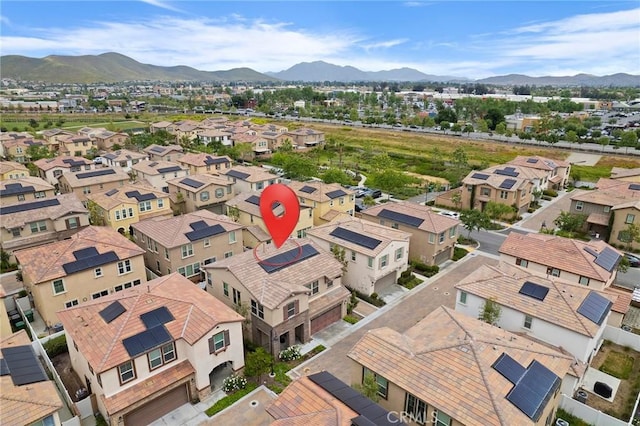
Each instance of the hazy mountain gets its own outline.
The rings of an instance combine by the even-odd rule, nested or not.
[[[178,66],[166,67],[140,63],[126,56],[116,53],[105,53],[100,55],[70,56],[51,55],[40,59],[14,55],[9,55],[0,57],[3,78],[60,83],[80,83],[113,82],[142,80],[165,81],[277,81],[274,78],[247,68],[240,68],[223,71],[202,71],[186,66]]]
[[[640,75],[632,75],[624,73],[618,73],[613,75],[597,76],[586,74],[578,74],[574,76],[561,76],[557,77],[553,76],[533,77],[520,74],[511,74],[503,76],[496,76],[478,80],[475,82],[480,83],[498,85],[516,85],[557,86],[607,86],[630,87],[640,86]]]

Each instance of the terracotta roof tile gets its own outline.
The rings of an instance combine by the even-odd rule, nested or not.
[[[158,199],[165,199],[168,206],[169,194],[158,190],[153,187],[146,182],[138,182],[134,183],[128,183],[116,189],[112,189],[88,194],[86,195],[87,199],[93,201],[99,206],[106,210],[110,210],[115,207],[123,204],[132,205],[136,205],[140,202],[133,196],[129,197],[127,193],[136,191],[141,195],[147,195],[152,194]],[[172,213],[169,209],[168,214]],[[139,215],[143,216],[144,212]]]
[[[332,200],[327,194],[333,191],[342,190],[348,196],[356,194],[353,190],[347,189],[336,183],[328,184],[316,181],[302,182],[292,181],[287,185],[292,189],[293,189],[297,196],[301,198],[323,203]],[[300,190],[305,186],[317,189],[312,192],[305,192]]]
[[[378,217],[383,209],[399,213],[424,220],[417,228],[424,231],[432,233],[440,233],[460,224],[460,220],[438,214],[432,211],[429,207],[407,202],[399,202],[397,203],[387,203],[371,207],[361,212],[363,217],[371,220],[375,217],[376,222],[380,220]],[[383,219],[386,223],[390,219]],[[402,225],[408,226],[406,223]]]
[[[21,227],[28,223],[41,220],[50,219],[54,220],[71,213],[88,214],[88,211],[74,193],[68,194],[62,194],[55,197],[60,204],[47,207],[41,207],[36,209],[13,213],[4,213],[2,216],[2,227],[8,229],[16,227]],[[3,204],[2,208],[14,206],[25,205],[25,201],[14,204]]]
[[[70,169],[72,166],[69,161],[70,160],[77,164],[88,165],[92,165],[93,162],[83,157],[69,156],[58,156],[53,158],[43,158],[34,162],[35,165],[40,169],[46,171],[56,167],[62,168],[66,168]]]

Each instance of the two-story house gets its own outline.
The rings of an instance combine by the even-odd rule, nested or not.
[[[3,251],[10,253],[19,250],[40,245],[67,238],[79,230],[89,225],[89,212],[82,204],[74,194],[62,194],[55,197],[34,201],[28,201],[11,204],[1,204],[0,209],[0,244]]]
[[[92,137],[95,141],[99,149],[104,150],[111,150],[115,145],[122,147],[128,142],[130,138],[128,134],[123,132],[113,132],[105,129],[93,134]]]
[[[103,155],[104,160],[103,160],[106,165],[113,168],[119,168],[126,172],[129,172],[133,166],[141,162],[147,161],[148,157],[146,153],[141,153],[123,149],[117,151],[111,152]]]
[[[204,153],[186,153],[176,161],[183,167],[188,170],[190,175],[201,174],[211,174],[218,175],[231,168],[231,159],[227,156],[214,156]]]
[[[109,227],[123,234],[131,232],[131,225],[146,219],[160,217],[172,217],[173,213],[170,203],[169,194],[157,190],[150,186],[139,183],[135,184],[126,184],[122,187],[89,194],[87,196],[88,203],[95,212],[96,218],[100,218],[100,225]]]
[[[540,426],[550,425],[554,418],[561,390],[574,362],[574,358],[547,346],[490,325],[443,306],[437,309],[402,334],[388,327],[368,331],[355,345],[348,354],[352,362],[352,383],[362,383],[365,374],[373,375],[378,385],[379,404],[388,411],[405,414],[402,419],[412,425],[434,424],[441,426],[533,425]]]
[[[611,174],[610,178],[612,179],[624,181],[632,183],[640,183],[640,168],[632,168],[612,167]]]
[[[569,162],[561,160],[556,160],[538,156],[517,156],[516,158],[508,162],[507,165],[514,166],[542,171],[546,174],[546,185],[544,189],[550,188],[556,190],[563,189],[567,184],[570,177],[571,165]]]
[[[55,195],[55,187],[39,177],[28,176],[26,177],[20,177],[16,179],[9,179],[0,181],[0,201],[4,204],[11,204],[19,202],[23,202],[36,201],[41,199],[50,198]]]
[[[73,132],[56,128],[54,129],[47,129],[43,131],[41,136],[46,142],[47,146],[49,146],[51,152],[59,152],[59,145],[60,147],[59,139],[62,137],[73,136],[74,134]]]
[[[183,154],[183,150],[182,146],[173,144],[168,145],[164,146],[162,145],[152,144],[142,151],[149,155],[149,160],[154,161],[161,161],[174,162],[178,160]]]
[[[463,209],[476,209],[483,210],[488,202],[493,202],[510,206],[514,206],[519,214],[526,212],[532,199],[532,193],[534,185],[530,180],[518,177],[514,168],[510,167],[504,167],[503,172],[496,170],[492,173],[488,173],[473,171],[466,177],[462,180],[461,195],[461,205]]]
[[[114,189],[119,189],[129,182],[130,177],[127,173],[120,169],[106,168],[99,169],[86,172],[72,172],[62,174],[59,178],[59,188],[62,193],[73,193],[84,203],[86,203],[88,194]]]
[[[97,143],[88,136],[75,134],[73,135],[62,136],[58,138],[59,150],[60,155],[83,157],[87,156],[92,151],[97,150]]]
[[[45,141],[41,140],[35,140],[30,136],[32,135],[24,136],[20,134],[13,138],[4,139],[0,143],[2,150],[2,156],[7,159],[23,164],[29,162],[31,159],[29,152],[29,148],[33,146],[38,147],[38,148],[47,146]]]
[[[11,161],[0,161],[0,181],[11,179],[17,179],[29,176],[29,171],[25,165],[17,162]]]
[[[314,225],[320,225],[328,222],[335,217],[335,213],[345,213],[353,217],[355,209],[355,192],[345,188],[338,184],[326,184],[322,182],[315,181],[303,182],[292,181],[288,185],[296,194],[299,200],[300,206],[308,206],[313,208],[314,221]]]
[[[151,123],[150,126],[150,134],[154,134],[160,131],[165,132],[169,134],[173,134],[174,130],[174,125],[172,122],[166,121],[161,121],[159,122]]]
[[[254,151],[257,153],[264,153],[265,146],[269,152],[274,152],[285,145],[287,143],[291,144],[293,148],[294,147],[291,136],[285,132],[279,132],[270,130],[257,133],[258,139],[254,146]]]
[[[77,232],[68,239],[14,252],[14,254],[21,270],[25,287],[32,297],[35,307],[46,324],[51,327],[59,322],[56,312],[69,307],[144,283],[146,279],[143,250],[124,236],[109,228],[103,227],[89,226]]]
[[[242,234],[243,226],[234,222],[226,216],[214,214],[207,210],[199,210],[194,212],[169,218],[140,221],[133,226],[135,240],[139,246],[145,250],[145,262],[149,270],[159,275],[166,275],[173,272],[177,272],[197,283],[204,282],[204,275],[201,271],[203,266],[243,253]]]
[[[409,259],[416,260],[429,265],[438,265],[452,258],[458,237],[459,220],[449,217],[437,214],[428,207],[413,203],[403,202],[397,202],[378,205],[368,208],[360,213],[363,219],[410,233],[411,237],[409,248]]]
[[[640,242],[633,240],[630,233],[630,226],[640,226],[640,201],[629,201],[629,202],[616,205],[612,210],[613,219],[610,228],[610,233],[609,242],[612,244],[622,245],[636,249],[640,248]]]
[[[332,253],[336,250],[344,250],[344,257],[346,264],[346,268],[342,281],[345,286],[367,295],[378,293],[396,283],[401,274],[407,267],[411,234],[371,222],[347,216],[345,219],[338,219],[332,222],[319,226],[307,231],[307,235],[323,249]]]
[[[613,283],[617,274],[617,267],[622,258],[621,254],[615,249],[603,241],[592,241],[588,242],[551,235],[531,233],[527,234],[510,233],[499,249],[501,261],[523,267],[540,276],[548,276],[560,278],[566,281],[590,287],[597,290],[604,289]]]
[[[201,127],[196,130],[197,137],[205,146],[214,143],[218,143],[224,146],[233,146],[233,142],[231,138],[231,133],[220,129],[210,128],[201,128]]]
[[[311,335],[340,320],[345,314],[350,293],[341,283],[342,265],[331,253],[324,250],[308,239],[289,240],[278,249],[271,245],[262,245],[257,249],[204,266],[207,276],[207,291],[231,307],[244,305],[251,313],[251,333],[249,337],[254,343],[262,346],[276,357],[280,351],[295,344],[303,344],[309,341]]]
[[[299,128],[301,129],[292,130],[288,131],[287,134],[291,140],[294,147],[302,148],[306,148],[318,146],[324,144],[325,140],[325,136],[324,132],[323,132],[308,128]]]
[[[199,175],[190,175],[184,178],[175,178],[168,181],[169,192],[171,196],[172,207],[175,212],[188,213],[202,209],[206,209],[214,212],[220,214],[224,213],[224,203],[233,197],[233,183],[222,176],[207,174],[201,174]]]
[[[582,362],[589,364],[603,339],[602,335],[609,319],[613,303],[618,297],[613,294],[597,291],[553,277],[543,278],[526,269],[500,262],[497,266],[484,265],[466,277],[457,286],[456,310],[474,318],[482,311],[485,301],[490,299],[500,306],[501,314],[495,325],[515,333],[523,333],[564,350]]]
[[[58,156],[53,158],[45,158],[35,161],[34,164],[38,170],[38,176],[53,185],[58,185],[58,180],[61,175],[65,173],[96,170],[96,166],[93,162],[83,157]]]
[[[225,176],[229,181],[233,182],[234,186],[235,194],[239,194],[244,192],[257,191],[261,191],[266,187],[280,182],[280,178],[278,176],[271,173],[265,168],[254,166],[246,166],[236,165],[231,168],[221,172],[221,176]]]
[[[58,312],[65,331],[72,368],[89,385],[88,389],[95,397],[99,411],[111,426],[124,425],[146,425],[188,402],[198,401],[210,394],[212,389],[220,389],[224,377],[244,367],[242,328],[243,317],[178,274],[173,274],[150,281],[146,284]]]
[[[189,171],[178,164],[179,163],[164,161],[144,161],[132,166],[132,170],[136,175],[137,181],[145,181],[158,190],[169,193],[168,181],[175,178],[182,178],[189,175]]]

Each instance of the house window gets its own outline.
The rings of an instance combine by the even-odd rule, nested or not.
[[[233,289],[233,300],[234,304],[239,305],[241,305],[241,295],[240,291],[234,288]]]
[[[590,279],[588,277],[580,276],[579,281],[580,284],[588,286],[590,282]]]
[[[191,243],[189,243],[181,246],[182,258],[184,258],[189,257],[194,255],[193,247]]]
[[[140,212],[150,211],[151,209],[151,201],[144,201],[139,203],[139,208]]]
[[[403,257],[404,253],[404,249],[402,246],[395,251],[395,260],[397,261],[401,259]]]
[[[584,203],[581,201],[577,201],[575,207],[576,211],[582,211],[584,207]]]
[[[79,301],[76,299],[73,300],[65,302],[65,308],[70,308],[79,304]]]
[[[224,253],[224,258],[227,259],[225,258],[229,258],[233,256],[233,252],[231,251],[227,252]]]
[[[229,334],[229,330],[225,330],[219,333],[218,333],[213,336],[208,340],[209,344],[209,350],[210,354],[219,352],[223,350],[230,345]]]
[[[363,382],[366,375],[370,374],[374,376],[375,379],[378,386],[378,395],[383,398],[387,400],[388,390],[388,380],[383,377],[364,367],[363,368]]]
[[[105,290],[100,291],[92,294],[91,296],[92,300],[98,299],[98,298],[106,296],[109,294],[109,291],[105,289]]]
[[[132,361],[128,361],[118,366],[119,373],[120,383],[123,384],[132,380],[135,379],[135,372]]]
[[[25,198],[24,194],[20,194],[17,197],[19,202],[20,201],[24,201],[25,199]]]
[[[356,253],[355,251],[351,251],[351,260],[355,262],[356,260]]]
[[[170,258],[170,256],[168,248],[165,247],[164,250],[165,257],[168,261]]]
[[[132,270],[131,264],[130,260],[124,260],[126,261],[121,261],[117,263],[118,271],[119,275],[120,275],[131,272]]]
[[[431,233],[429,233],[429,242],[430,244],[434,244],[435,242],[435,234]]]
[[[453,226],[455,227],[450,228],[449,231],[449,238],[451,238],[455,237],[456,233],[456,229],[457,227]]]
[[[31,234],[32,233],[36,233],[46,231],[47,227],[46,226],[46,221],[39,221],[37,222],[30,223]]]
[[[224,282],[223,283],[223,292],[226,297],[229,297],[229,284]]]
[[[207,238],[203,241],[203,245],[206,249],[206,247],[210,247],[211,243],[210,245],[210,240],[211,239]]]
[[[369,268],[373,268],[373,257],[368,257],[368,266]]]
[[[94,269],[94,275],[97,279],[98,278],[103,276],[103,272],[101,268],[99,267]]]
[[[627,214],[625,221],[625,224],[633,224],[635,219],[635,215],[633,214]]]
[[[251,310],[252,314],[260,318],[260,319],[264,319],[264,306],[256,301],[252,299],[251,302]]]
[[[19,237],[21,234],[20,228],[13,228],[11,231],[13,237]]]
[[[388,263],[388,255],[385,255],[381,257],[379,261],[379,269],[382,269],[386,267]]]
[[[159,348],[153,350],[148,353],[148,359],[150,370],[152,370],[160,366],[170,362],[176,359],[176,355],[174,341]]]
[[[229,244],[235,243],[236,241],[236,236],[235,231],[231,231],[229,234]]]
[[[317,280],[305,286],[311,290],[311,294],[314,295],[318,293],[319,291],[319,284],[318,280]]]
[[[327,288],[331,288],[332,287],[334,283],[333,284],[333,280],[327,280],[326,284]]]
[[[517,258],[516,261],[516,265],[520,266],[524,268],[527,268],[528,266],[528,260],[523,259],[521,258]]]
[[[459,296],[459,302],[462,304],[466,304],[467,300],[467,293],[463,291],[460,291]]]
[[[264,182],[257,182],[256,185],[256,189],[258,190],[262,190],[264,187]]]
[[[344,205],[345,199],[344,201],[344,197],[340,197],[339,202],[340,205]]]
[[[73,217],[66,220],[67,229],[74,229],[78,227],[79,226],[79,222],[77,217]]]
[[[83,190],[83,194],[90,194],[91,192],[91,188],[89,187],[84,187]]]
[[[212,258],[204,259],[203,264],[206,265],[216,262],[216,257],[210,257]]]
[[[438,238],[439,244],[442,244],[445,240],[445,233],[443,232],[439,234]]]
[[[503,190],[501,190],[500,193],[500,197],[501,199],[505,199],[505,201],[508,197],[508,192]]]
[[[391,228],[396,229],[400,228],[399,227],[398,223],[394,222],[393,223],[392,221]]]
[[[120,210],[116,210],[115,213],[115,217],[116,221],[122,220],[121,219],[121,215]]]
[[[209,193],[208,191],[204,191],[200,193],[200,201],[208,201],[210,197],[209,198]]]
[[[531,329],[532,323],[533,318],[531,316],[527,315],[525,315],[523,327],[527,329]]]
[[[296,314],[296,305],[295,301],[287,304],[285,308],[286,314],[286,318],[284,319],[288,319],[292,317]]]
[[[610,206],[604,206],[603,211],[605,213],[609,213],[610,211]]]
[[[481,188],[481,196],[483,196],[490,197],[491,193],[491,189],[489,188],[483,188],[485,187]]]
[[[220,198],[224,197],[224,189],[220,188],[219,188],[215,190],[215,196],[216,198]]]
[[[157,207],[160,209],[164,207],[164,200],[162,199],[158,199],[157,202]]]
[[[450,416],[440,411],[435,411],[434,414],[434,422],[435,426],[451,426],[452,421]]]
[[[422,425],[426,424],[426,420],[427,404],[423,401],[413,395],[409,393],[406,393],[405,400],[405,406],[404,410],[406,414],[410,419],[418,424]]]
[[[58,280],[53,281],[52,286],[53,284],[53,291],[54,295],[60,294],[66,292],[64,284],[62,279],[58,279]]]
[[[560,270],[556,268],[547,267],[547,275],[550,275],[556,277],[560,277]]]

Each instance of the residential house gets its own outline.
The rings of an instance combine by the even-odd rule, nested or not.
[[[597,351],[602,341],[605,328],[608,322],[612,306],[617,297],[612,294],[597,291],[553,277],[544,278],[527,269],[501,262],[498,266],[484,265],[460,281],[457,285],[456,310],[469,316],[477,318],[487,300],[493,300],[501,309],[496,326],[515,333],[523,333],[564,350],[580,361],[588,364]]]
[[[291,136],[285,132],[280,132],[269,130],[271,131],[263,131],[258,133],[257,135],[259,139],[255,145],[254,150],[257,153],[263,153],[267,152],[263,149],[267,148],[268,152],[274,152],[283,147],[287,143],[294,147]]]
[[[544,170],[538,168],[534,168],[512,164],[507,164],[503,165],[496,165],[482,170],[483,173],[495,174],[505,176],[516,177],[530,181],[533,185],[533,191],[539,191],[541,192],[551,188],[554,184],[550,182],[550,173]]]
[[[128,174],[120,169],[106,168],[99,169],[87,172],[75,172],[65,173],[59,177],[59,188],[62,193],[75,193],[82,202],[86,203],[88,194],[120,188],[129,182],[130,178]]]
[[[176,161],[184,168],[189,170],[189,174],[193,175],[198,174],[209,174],[218,175],[231,168],[231,159],[227,156],[214,156],[204,153],[187,153]]]
[[[206,146],[212,143],[218,143],[225,147],[233,146],[233,141],[231,138],[231,133],[220,129],[210,128],[205,128],[199,127],[196,131],[197,135],[197,139]]]
[[[551,425],[559,400],[560,390],[574,362],[573,358],[547,346],[498,328],[445,307],[440,307],[403,333],[385,327],[369,331],[358,341],[347,355],[352,361],[352,383],[362,383],[365,374],[372,374],[378,384],[381,406],[389,411],[404,414],[403,419],[411,425],[435,424],[443,426],[532,425]]]
[[[107,166],[114,168],[119,168],[126,172],[129,172],[133,166],[141,162],[147,161],[148,157],[146,153],[142,153],[130,151],[125,149],[122,149],[117,151],[109,153],[103,155],[104,161]]]
[[[198,136],[199,126],[199,122],[190,120],[177,121],[179,122],[174,123],[173,130],[173,134],[178,142],[184,143],[187,142],[193,142]]]
[[[146,425],[188,402],[195,402],[208,396],[213,389],[220,390],[223,378],[244,367],[242,327],[243,317],[177,274],[172,274],[150,281],[146,284],[57,312],[65,329],[72,369],[90,385],[90,392],[95,396],[98,410],[110,425]]]
[[[96,165],[91,161],[82,157],[62,156],[58,156],[53,158],[43,158],[34,162],[34,164],[38,170],[38,176],[53,185],[58,185],[58,180],[61,175],[69,172],[90,171],[96,169]]]
[[[640,242],[633,240],[630,233],[630,226],[640,226],[640,200],[636,201],[631,201],[614,206],[612,210],[613,219],[611,223],[609,243],[621,246],[623,245],[627,248],[640,249]]]
[[[350,292],[341,284],[342,264],[330,253],[308,239],[290,240],[277,249],[272,245],[263,245],[259,248],[204,266],[207,276],[207,291],[229,306],[245,306],[251,313],[251,333],[249,337],[254,343],[262,346],[274,355],[291,345],[308,343],[311,335],[342,319],[345,314]]]
[[[149,161],[161,161],[174,162],[178,160],[183,154],[183,148],[179,145],[168,145],[164,146],[155,144],[151,144],[142,151],[149,155]]]
[[[36,201],[28,201],[10,204],[3,203],[0,209],[0,215],[3,219],[0,223],[0,244],[3,251],[10,253],[15,251],[48,243],[54,241],[66,239],[79,230],[89,225],[89,213],[74,194],[64,194]]]
[[[174,127],[175,127],[173,123],[168,121],[159,121],[161,122],[151,123],[150,126],[150,134],[154,134],[160,131],[163,131],[169,134],[173,134],[174,132]]]
[[[12,161],[0,161],[0,181],[11,179],[16,179],[23,178],[29,176],[29,171],[24,164]]]
[[[59,144],[59,152],[61,155],[81,157],[88,156],[92,152],[96,152],[98,147],[96,142],[88,136],[82,135],[69,135],[65,136],[62,136],[57,139]]]
[[[640,183],[640,168],[630,168],[612,167],[611,174],[610,178],[613,179],[625,181],[635,183]]]
[[[55,188],[44,180],[38,177],[27,176],[15,179],[11,179],[0,181],[0,201],[4,204],[12,204],[17,202],[32,201],[47,198],[52,198],[55,194]]]
[[[622,257],[618,251],[603,241],[597,240],[588,242],[551,235],[531,233],[527,234],[510,233],[500,247],[500,260],[526,268],[537,275],[556,277],[572,283],[579,284],[598,290],[608,287],[614,282],[617,274],[617,267]]]
[[[159,217],[164,218],[174,216],[171,208],[169,194],[157,190],[150,186],[137,183],[135,184],[126,184],[121,187],[93,193],[87,195],[94,217],[94,223],[109,227],[123,234],[127,233],[131,234],[131,225],[143,220]]]
[[[169,193],[168,180],[185,177],[189,175],[189,171],[180,166],[178,163],[165,161],[144,161],[132,166],[132,170],[136,175],[137,181],[145,181],[158,190]]]
[[[92,139],[94,139],[96,143],[98,148],[102,150],[110,150],[114,148],[114,146],[118,146],[122,147],[128,142],[130,138],[128,134],[123,132],[113,132],[105,129],[101,131],[92,135]]]
[[[233,183],[221,176],[206,174],[200,174],[182,178],[176,178],[168,181],[169,191],[173,210],[185,213],[193,212],[202,209],[207,209],[219,214],[224,213],[224,203],[233,197]]]
[[[507,165],[538,170],[546,173],[546,177],[547,187],[557,190],[562,189],[567,185],[570,177],[571,167],[571,163],[564,161],[551,159],[539,156],[517,156],[516,158],[508,162]]]
[[[56,128],[57,129],[48,129],[43,131],[41,135],[44,140],[49,147],[51,152],[59,152],[60,144],[59,139],[62,137],[72,136],[75,134],[69,131]]]
[[[200,271],[203,266],[243,253],[242,234],[243,226],[234,222],[226,216],[215,214],[207,210],[199,210],[194,212],[168,218],[158,218],[141,221],[133,225],[133,233],[136,243],[145,250],[145,263],[150,270],[159,275],[167,275],[173,272],[177,272],[195,282],[204,284],[204,273]]]
[[[457,240],[460,221],[456,219],[435,213],[429,207],[407,202],[399,202],[397,203],[386,203],[368,208],[360,213],[363,219],[410,233],[411,237],[409,248],[409,259],[416,260],[429,265],[438,265],[452,258]]]
[[[220,175],[225,177],[234,184],[235,194],[253,191],[261,191],[268,186],[281,182],[278,176],[271,173],[265,168],[254,166],[249,166],[235,165],[229,169],[221,172]]]
[[[58,323],[57,311],[128,288],[147,282],[143,256],[144,251],[124,236],[109,228],[103,227],[89,226],[74,234],[68,239],[14,252],[14,254],[21,270],[25,287],[32,297],[35,307],[46,324],[52,326]]]
[[[323,132],[308,128],[299,128],[301,129],[291,130],[286,134],[291,138],[292,144],[295,148],[309,148],[319,146],[325,143],[325,136],[324,132]]]
[[[408,256],[411,233],[394,229],[364,220],[347,216],[307,231],[307,235],[324,250],[333,253],[337,250],[344,251],[345,271],[342,279],[343,285],[367,295],[380,292],[396,283],[402,272],[406,270],[408,265]]]
[[[0,423],[8,425],[61,425],[61,420],[60,412],[65,406],[57,390],[54,381],[50,380],[32,346],[32,342],[24,329],[0,339],[0,363],[2,367],[0,375],[0,388],[2,392],[0,396]]]
[[[260,193],[256,191],[244,192],[239,194],[225,203],[227,216],[231,217],[239,223],[248,227],[253,226],[257,226],[268,235],[269,231],[263,219],[260,209]],[[291,238],[304,238],[307,231],[313,227],[313,209],[309,206],[300,206],[299,220],[291,233]],[[284,211],[283,206],[278,206],[273,213],[277,215]],[[247,244],[245,242],[245,246],[252,246]]]
[[[315,181],[303,182],[292,181],[288,185],[295,192],[298,197],[300,206],[308,206],[313,208],[314,222],[316,226],[330,221],[336,215],[333,213],[344,213],[353,216],[355,209],[355,195],[354,191],[344,188],[338,184],[326,184],[322,182]]]
[[[47,147],[45,141],[39,140],[34,140],[31,136],[27,137],[20,135],[16,135],[17,137],[2,140],[0,144],[2,148],[2,157],[8,160],[23,164],[29,162],[31,159],[29,152],[29,147]]]

